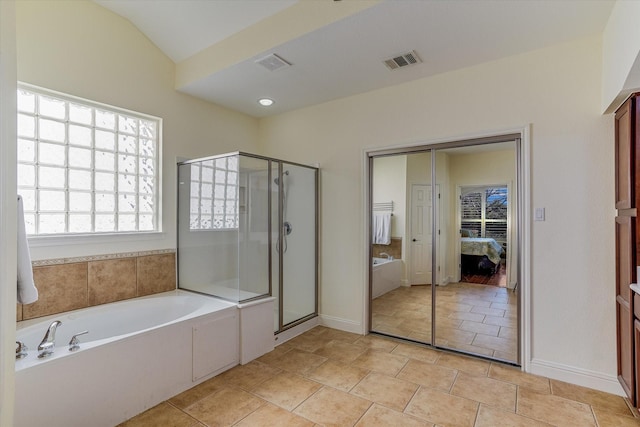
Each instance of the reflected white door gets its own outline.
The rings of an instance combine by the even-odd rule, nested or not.
[[[411,204],[411,285],[422,284],[430,284],[432,275],[432,192],[430,185],[412,184]]]

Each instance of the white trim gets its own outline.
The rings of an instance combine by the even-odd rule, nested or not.
[[[366,334],[365,327],[364,325],[351,320],[336,317],[327,315],[320,315],[321,325],[334,329],[336,329],[344,331],[363,335]]]
[[[594,389],[627,397],[618,380],[615,376],[562,364],[534,358],[530,363],[530,373]]]
[[[107,233],[85,234],[67,234],[39,236],[36,235],[27,237],[30,248],[41,247],[56,247],[68,245],[94,245],[108,243],[115,243],[163,240],[166,236],[166,232],[127,232],[125,233]]]
[[[16,225],[17,221],[16,162],[16,53],[16,37],[15,0],[1,0],[0,5],[0,237],[0,309],[0,426],[13,426],[15,395],[15,371],[16,297]]]

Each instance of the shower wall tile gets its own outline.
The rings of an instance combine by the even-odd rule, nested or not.
[[[123,259],[113,259],[101,261],[92,261],[88,263],[88,293],[90,306],[132,298],[136,296],[136,258],[127,258]]]
[[[16,321],[21,321],[23,317],[22,304],[17,304],[16,309]]]
[[[161,255],[154,255],[137,257],[137,295],[141,296],[153,294],[172,290],[176,288],[176,273],[175,254],[165,254]]]
[[[77,263],[39,267],[33,268],[34,280],[40,297],[35,303],[23,305],[23,320],[64,312],[86,307],[88,303],[87,282],[87,262]]]

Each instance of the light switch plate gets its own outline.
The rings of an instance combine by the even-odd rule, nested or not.
[[[535,208],[534,215],[534,220],[537,221],[545,221],[545,208],[543,207],[539,208]]]

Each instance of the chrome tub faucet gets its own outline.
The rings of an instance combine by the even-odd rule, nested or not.
[[[55,338],[56,328],[63,323],[57,320],[51,323],[43,339],[37,348],[39,353],[37,357],[41,359],[52,355],[55,348]]]

